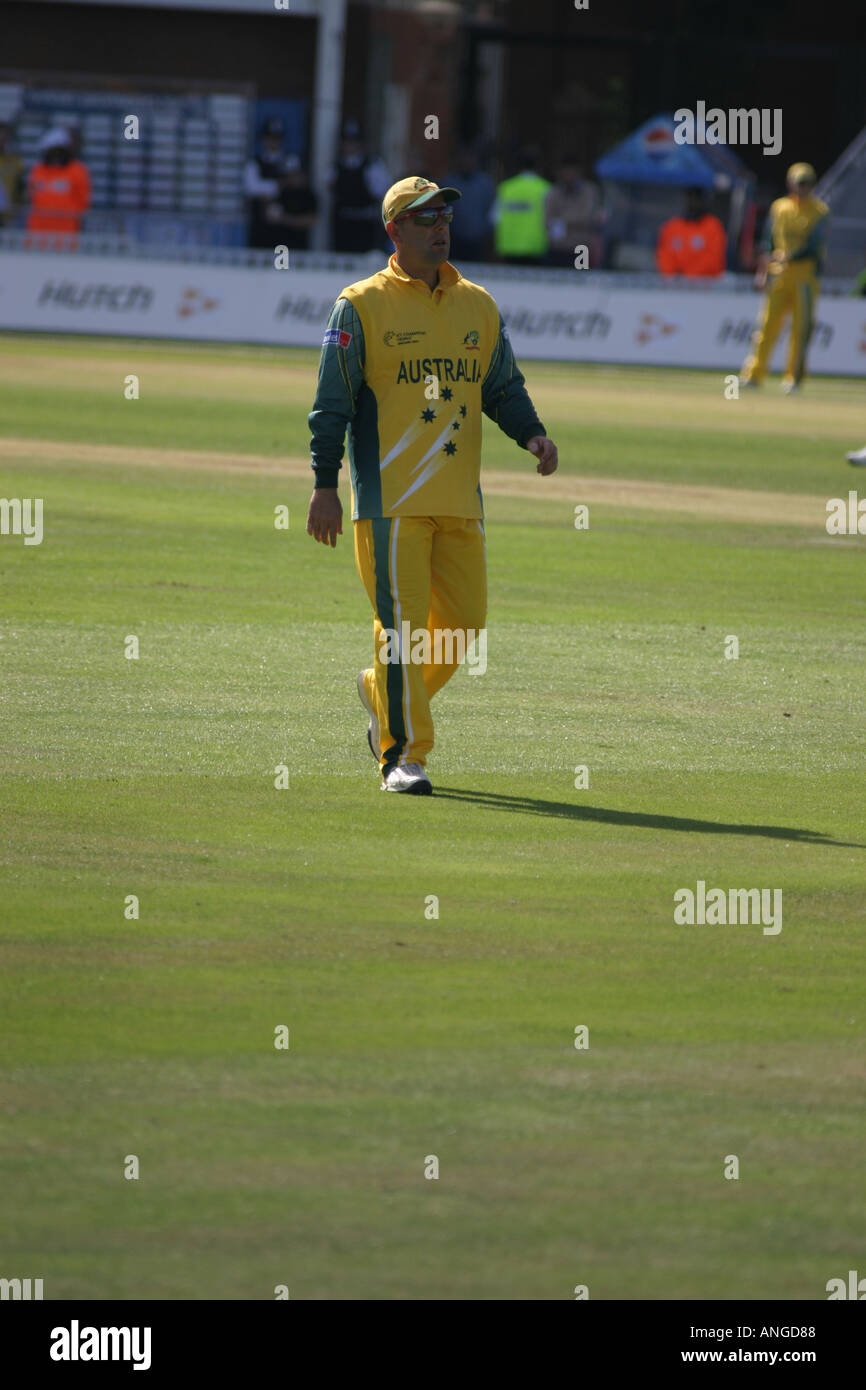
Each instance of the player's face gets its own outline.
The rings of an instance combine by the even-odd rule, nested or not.
[[[431,226],[419,226],[413,217],[408,217],[396,223],[399,236],[407,252],[414,258],[428,266],[439,266],[447,259],[450,252],[450,227],[441,217]],[[429,209],[443,209],[448,206],[444,198],[439,196],[425,206]]]
[[[794,182],[788,182],[789,195],[798,200],[803,199],[811,195],[815,184],[808,180]]]

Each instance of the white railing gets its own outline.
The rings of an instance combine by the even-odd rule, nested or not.
[[[71,246],[68,238],[58,238],[9,228],[0,230],[0,250],[45,255],[72,251],[83,258],[123,259],[263,269],[274,265],[273,251],[242,247],[217,247],[138,242],[127,236],[114,234],[82,233]],[[678,278],[672,283],[653,271],[588,270],[577,272],[567,267],[508,265],[503,263],[458,262],[469,279],[481,281],[490,277],[499,281],[538,282],[550,285],[558,283],[574,288],[577,273],[581,284],[593,290],[665,287],[696,293],[753,293],[751,274],[728,272],[713,279]],[[291,269],[318,271],[340,270],[356,274],[357,279],[370,274],[386,262],[385,249],[357,255],[323,251],[289,251]],[[821,284],[822,293],[833,295],[851,294],[852,280],[846,277],[823,277]]]

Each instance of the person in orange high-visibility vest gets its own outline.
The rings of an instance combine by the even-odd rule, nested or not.
[[[687,190],[685,208],[682,216],[672,218],[662,225],[659,233],[656,255],[657,268],[666,276],[708,277],[721,275],[725,271],[726,248],[726,234],[721,221],[707,211],[703,189],[693,188]]]
[[[49,131],[40,143],[40,161],[30,170],[27,185],[29,207],[27,230],[54,245],[57,241],[66,246],[75,246],[83,215],[90,206],[91,188],[88,170],[82,161],[72,159],[72,144],[68,131],[58,127]]]

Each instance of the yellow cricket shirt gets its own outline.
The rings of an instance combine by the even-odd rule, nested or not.
[[[483,287],[467,281],[449,261],[441,265],[436,289],[405,273],[392,255],[387,266],[371,277],[346,287],[337,299],[325,332],[315,403],[310,415],[312,464],[318,487],[336,486],[346,430],[354,501],[353,517],[416,516],[483,517],[480,483],[481,417],[484,412],[523,447],[532,436],[546,433],[527,393],[495,301]]]
[[[766,248],[784,252],[789,260],[785,263],[771,262],[768,268],[771,275],[778,275],[796,265],[802,275],[816,274],[820,269],[823,257],[824,239],[829,206],[821,200],[810,196],[800,200],[785,196],[772,203],[767,221],[768,236],[765,242]]]

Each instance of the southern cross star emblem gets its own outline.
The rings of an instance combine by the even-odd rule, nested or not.
[[[441,394],[443,400],[449,401],[452,399],[453,393],[452,389],[448,387],[443,387]]]
[[[421,412],[421,418],[428,423],[434,420],[435,416],[435,412],[431,409],[428,408]]]
[[[457,450],[457,446],[453,442],[449,440],[443,447],[446,454],[453,455]]]

